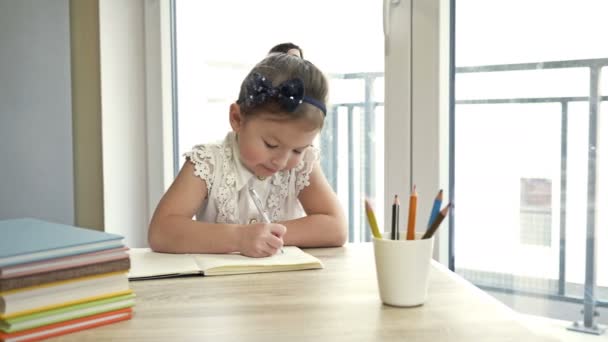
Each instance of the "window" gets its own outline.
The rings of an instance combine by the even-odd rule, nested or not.
[[[454,199],[457,209],[454,219],[455,270],[518,310],[570,320],[580,319],[581,303],[585,310],[585,321],[592,316],[596,304],[600,315],[597,321],[608,322],[608,266],[608,212],[603,210],[608,202],[607,172],[608,144],[597,137],[608,135],[606,115],[607,89],[600,86],[607,83],[605,71],[608,64],[608,47],[600,42],[608,2],[590,0],[571,3],[548,1],[493,1],[456,1],[454,137]],[[585,270],[590,259],[595,266],[595,285],[590,286]],[[538,297],[545,305],[539,306]]]

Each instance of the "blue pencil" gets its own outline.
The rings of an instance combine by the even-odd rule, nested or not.
[[[439,213],[443,198],[443,190],[441,189],[438,193],[433,203],[433,205],[429,219],[428,223],[427,228],[429,228]]]

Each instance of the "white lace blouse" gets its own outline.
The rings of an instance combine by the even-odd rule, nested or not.
[[[194,166],[195,170],[194,174],[206,182],[208,192],[208,196],[196,214],[196,220],[201,221],[219,223],[237,223],[244,224],[256,222],[262,222],[262,218],[249,195],[247,185],[252,184],[259,195],[272,222],[294,219],[305,215],[297,196],[303,188],[309,185],[309,177],[313,167],[319,158],[319,150],[313,147],[307,148],[303,153],[301,162],[294,169],[278,172],[265,179],[260,179],[245,168],[240,161],[240,155],[234,132],[230,132],[222,143],[198,145],[184,155]]]

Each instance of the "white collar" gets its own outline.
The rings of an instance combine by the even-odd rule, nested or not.
[[[238,142],[236,140],[236,134],[233,132],[229,132],[226,138],[227,143],[231,148],[235,166],[236,178],[236,191],[239,192],[244,186],[248,184],[255,175],[246,168],[242,163],[240,159],[240,150],[238,146]]]

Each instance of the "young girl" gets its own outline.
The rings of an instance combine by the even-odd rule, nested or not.
[[[285,245],[294,245],[302,247],[327,247],[344,245],[347,236],[345,218],[337,198],[325,178],[318,162],[319,152],[312,144],[322,127],[326,113],[327,81],[322,72],[311,63],[298,57],[282,53],[273,53],[256,65],[243,81],[237,102],[230,105],[229,118],[232,130],[221,144],[198,145],[185,155],[186,160],[176,179],[160,201],[150,223],[148,237],[151,248],[157,252],[180,253],[226,253],[239,252],[245,256],[262,257],[273,255]],[[265,223],[248,192],[251,186],[258,194],[272,223]]]

